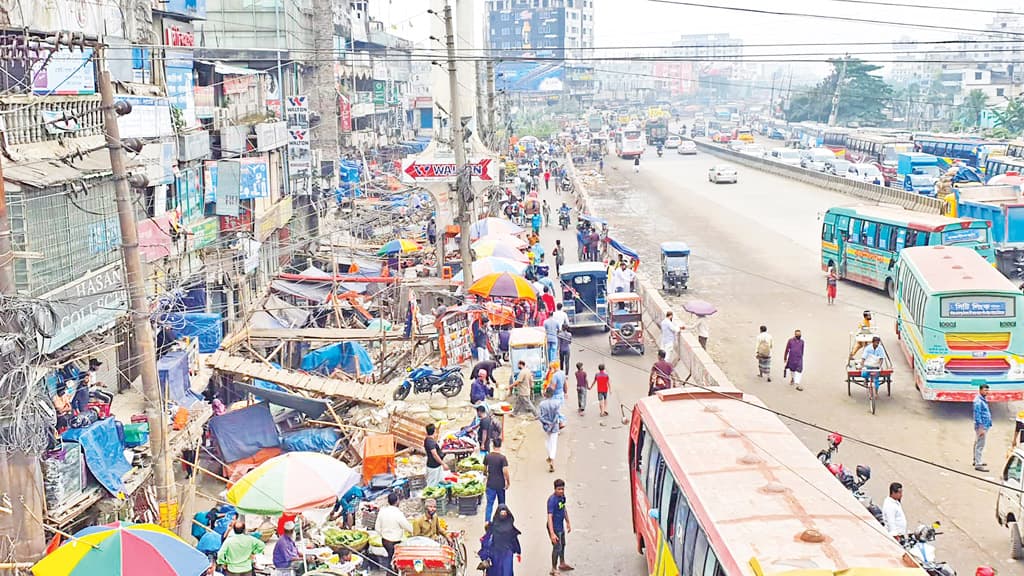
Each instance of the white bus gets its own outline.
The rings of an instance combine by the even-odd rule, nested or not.
[[[641,156],[644,150],[644,146],[643,135],[641,129],[635,125],[632,124],[616,132],[615,141],[615,145],[616,155],[625,159],[632,159]]]

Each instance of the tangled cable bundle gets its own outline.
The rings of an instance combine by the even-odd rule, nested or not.
[[[57,313],[49,302],[37,299],[5,296],[0,298],[0,328],[4,332],[0,336],[0,422],[0,451],[16,451],[38,455],[47,449],[56,423],[56,414],[47,392],[44,379],[32,379],[30,368],[39,358],[38,345],[39,339],[52,337],[55,333],[58,323]]]

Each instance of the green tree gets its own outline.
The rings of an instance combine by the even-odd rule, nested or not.
[[[963,122],[968,126],[973,127],[979,127],[981,123],[983,113],[988,105],[988,95],[980,89],[974,89],[967,94],[961,106]]]
[[[992,111],[995,117],[995,123],[996,127],[1004,128],[1010,133],[1015,136],[1020,134],[1024,129],[1024,97],[1019,96],[1008,101],[1005,108],[1001,110],[993,108]]]
[[[840,95],[837,117],[837,123],[842,124],[853,122],[870,125],[881,123],[885,118],[882,110],[891,102],[892,88],[875,74],[881,67],[857,59],[848,57],[843,59],[829,59],[833,68],[832,73],[806,92],[793,98],[786,119],[790,121],[802,121],[809,120],[823,122],[827,121],[831,112],[833,96],[838,84]]]

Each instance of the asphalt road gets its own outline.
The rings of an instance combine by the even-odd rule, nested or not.
[[[738,184],[714,185],[707,181],[707,168],[721,160],[708,155],[680,156],[670,149],[660,159],[649,148],[636,175],[631,162],[607,157],[604,182],[591,192],[597,212],[611,220],[613,236],[640,252],[643,262],[639,272],[659,284],[658,243],[669,240],[685,240],[692,247],[690,291],[668,301],[678,305],[677,318],[688,321],[680,306],[688,297],[714,302],[720,309],[711,322],[710,353],[738,387],[758,396],[774,409],[848,436],[837,458],[850,468],[859,463],[871,465],[873,476],[866,488],[880,506],[890,481],[904,483],[904,505],[910,526],[940,520],[943,532],[936,544],[939,558],[949,561],[961,575],[970,575],[979,564],[991,564],[1002,574],[1020,573],[1024,567],[1009,560],[1007,532],[994,521],[995,488],[973,478],[970,456],[973,438],[970,405],[925,403],[913,387],[908,365],[896,345],[892,304],[881,292],[842,282],[836,306],[826,305],[818,251],[820,216],[831,206],[854,203],[851,198],[742,167]],[[513,479],[508,501],[523,532],[524,558],[516,571],[523,574],[546,574],[551,550],[544,531],[544,504],[554,478],[565,478],[574,531],[569,535],[568,560],[582,573],[639,575],[648,573],[641,556],[636,553],[631,524],[626,459],[627,428],[618,417],[620,405],[627,409],[646,392],[646,376],[654,354],[609,356],[606,335],[598,332],[576,336],[571,364],[581,360],[592,377],[598,362],[606,363],[612,379],[611,417],[598,418],[593,390],[587,414],[581,418],[575,414],[576,398],[571,392],[565,407],[570,424],[562,435],[556,473],[546,472],[542,432],[536,422],[509,422],[506,434]],[[876,416],[870,414],[864,390],[856,387],[848,397],[843,373],[850,335],[864,309],[872,309],[895,362],[896,374],[891,397],[881,399]],[[781,348],[794,329],[801,329],[807,344],[803,392],[791,388],[781,378]],[[986,455],[995,480],[1009,442],[1016,406],[993,405],[994,424]],[[773,382],[757,379],[754,340],[759,324],[766,324],[777,342]],[[826,432],[787,421],[813,453],[825,446]],[[574,257],[575,235],[549,226],[540,235],[548,250],[558,238]],[[956,470],[950,473],[897,454],[856,444],[855,437]],[[544,194],[554,209],[560,201],[555,192]],[[476,527],[470,531],[470,542],[480,534]]]

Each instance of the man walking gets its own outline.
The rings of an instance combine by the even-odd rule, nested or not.
[[[559,362],[560,366],[568,368],[569,364],[573,334],[568,329],[564,322],[557,334],[558,342]]]
[[[554,463],[557,453],[557,446],[560,423],[560,403],[553,398],[554,391],[550,388],[546,388],[544,392],[545,399],[540,403],[539,410],[539,419],[546,436],[547,461],[550,473],[554,471]]]
[[[550,183],[551,175],[549,170],[545,169],[543,176],[545,185],[545,189],[548,190],[550,189]]]
[[[557,478],[554,482],[554,492],[547,500],[547,524],[548,534],[552,544],[552,563],[551,576],[558,576],[560,571],[570,571],[575,569],[565,562],[566,535],[571,532],[571,524],[566,506],[565,481]]]
[[[674,350],[675,345],[679,328],[673,321],[673,311],[668,311],[665,317],[660,324],[661,330],[660,348],[665,354],[665,359],[669,358]]]
[[[397,507],[399,497],[397,492],[390,492],[387,498],[387,505],[381,508],[378,513],[375,524],[375,530],[382,538],[382,546],[387,554],[385,569],[391,568],[396,545],[404,539],[406,531],[411,534],[416,530],[408,520],[402,510]]]
[[[543,322],[543,328],[545,332],[546,342],[547,356],[546,360],[550,363],[556,361],[558,357],[558,333],[562,325],[562,320],[553,314]]]
[[[564,250],[561,244],[560,240],[556,240],[556,245],[552,251],[552,255],[554,256],[556,271],[556,276],[560,276],[560,268],[565,262],[565,257]]]
[[[991,415],[987,399],[989,388],[989,384],[980,384],[978,393],[973,402],[973,409],[975,437],[973,459],[974,469],[985,473],[989,471],[987,464],[983,462],[983,452],[985,447],[987,434],[992,426],[992,422]]]
[[[425,479],[427,487],[439,485],[443,478],[444,471],[448,469],[440,450],[436,437],[436,425],[433,423],[429,423],[425,426],[426,436],[424,442],[424,448],[426,456],[426,468]]]
[[[784,373],[784,378],[787,371],[790,373],[790,385],[795,385],[797,391],[802,391],[801,381],[803,369],[804,347],[804,343],[800,330],[795,330],[793,337],[788,340],[784,354],[784,360],[785,364]]]
[[[767,376],[767,381],[771,383],[771,356],[773,348],[773,340],[771,335],[769,334],[765,325],[761,325],[759,329],[759,333],[757,337],[755,353],[758,363],[758,379]]]
[[[512,415],[517,416],[523,413],[531,414],[534,418],[538,417],[538,412],[531,399],[533,390],[534,378],[533,371],[526,368],[526,361],[520,360],[517,365],[518,369],[513,385],[516,397]]]
[[[483,462],[486,474],[486,495],[485,522],[491,521],[495,499],[500,506],[506,503],[506,491],[510,485],[510,476],[507,458],[501,452],[502,442],[500,438],[493,438],[491,450],[484,458]]]
[[[634,173],[639,174],[640,168],[640,159],[639,155],[635,157],[634,158]]]

